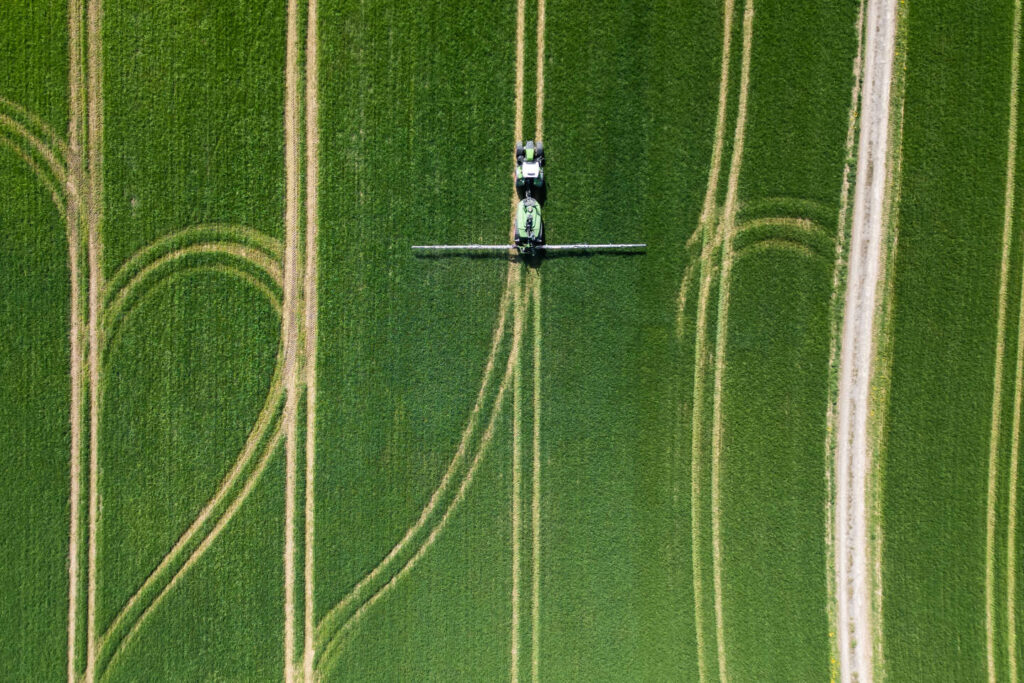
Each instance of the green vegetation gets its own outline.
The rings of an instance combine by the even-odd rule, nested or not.
[[[721,11],[716,2],[684,6],[666,1],[640,9],[630,4],[552,2],[548,4],[545,133],[550,198],[545,213],[549,242],[645,240],[649,246],[644,257],[602,256],[545,260],[539,271],[543,284],[543,540],[541,660],[542,674],[553,679],[607,680],[627,671],[651,679],[693,679],[697,676],[690,549],[689,388],[692,384],[692,332],[688,349],[676,342],[676,297],[687,257],[684,245],[697,224],[711,150],[721,34]]]
[[[0,492],[0,513],[6,521],[0,548],[9,561],[0,563],[0,579],[10,588],[0,598],[0,630],[3,634],[0,656],[10,667],[30,678],[57,680],[67,670],[64,659],[52,655],[66,650],[68,573],[64,562],[53,559],[66,557],[68,533],[68,431],[69,415],[67,321],[68,300],[67,249],[64,226],[47,193],[41,191],[26,167],[4,161],[0,166],[0,186],[20,199],[0,202],[0,227],[4,235],[4,247],[0,252],[0,276],[6,285],[0,308],[0,324],[5,331],[20,330],[20,334],[0,334],[0,384],[5,398],[0,404],[0,446],[4,453],[4,477]]]
[[[791,677],[802,680],[820,680],[828,677],[828,626],[826,616],[825,462],[823,457],[828,351],[827,318],[832,275],[832,261],[772,245],[742,253],[734,271],[725,392],[725,446],[722,465],[722,525],[725,634],[731,674],[738,680],[767,680]]]
[[[8,675],[28,680],[59,680],[66,670],[67,609],[68,575],[66,564],[68,542],[69,354],[67,327],[69,299],[68,248],[64,220],[31,171],[8,147],[6,130],[0,148],[0,230],[4,237],[0,257],[0,378],[0,442],[4,475],[0,484],[0,514],[5,522],[0,538],[0,580],[6,588],[0,596],[0,658]],[[6,56],[0,63],[0,96],[31,108],[58,130],[66,128],[67,43],[66,32],[66,2],[55,0],[35,3],[6,3],[0,7],[0,50]]]
[[[828,383],[829,315],[836,230],[856,45],[857,7],[807,9],[798,3],[755,4],[747,116],[739,184],[739,225],[742,230],[733,243],[735,257],[730,286],[723,398],[723,444],[720,468],[723,630],[727,673],[738,680],[822,680],[828,678],[830,645],[827,614],[826,461],[823,452]],[[740,62],[739,35],[733,58]]]
[[[99,0],[45,1],[0,7],[0,225],[6,238],[0,254],[0,448],[9,456],[0,493],[1,542],[0,659],[17,680],[61,680],[71,630],[75,676],[100,680],[275,680],[302,669],[306,637],[315,644],[314,671],[324,680],[525,680],[534,672],[549,680],[823,680],[836,673],[829,630],[826,439],[835,247],[859,7],[757,2],[745,35],[745,0],[734,3],[724,119],[717,127],[723,2],[553,0],[523,4],[524,42],[517,46],[516,4],[324,0],[308,45],[308,3],[107,2],[99,29],[87,20]],[[885,669],[893,681],[983,677],[985,670],[986,489],[1005,180],[1011,3],[983,11],[944,0],[911,10],[888,418],[883,483]],[[509,235],[516,135],[546,143],[545,235],[551,243],[646,241],[646,255],[552,256],[533,266],[500,258],[412,257],[410,244],[495,242]],[[1006,595],[1007,494],[1024,233],[1016,226],[1009,267],[994,537],[996,594]],[[314,517],[306,519],[307,299],[304,235],[318,224]],[[88,652],[90,521],[95,526],[95,652]],[[997,674],[1008,674],[1005,597],[996,598]],[[307,206],[308,144],[318,143],[318,222]],[[79,229],[79,295],[73,306],[67,232]],[[701,213],[718,134],[722,164],[703,224]],[[97,455],[96,515],[90,515],[89,456]],[[307,108],[315,94],[320,126],[307,140]],[[320,75],[307,94],[306,71],[315,44]],[[84,390],[76,416],[70,394],[73,365]],[[307,594],[305,534],[313,529],[311,588]],[[71,480],[77,467],[79,530],[73,530]],[[32,146],[47,125],[65,142]],[[522,50],[522,100],[516,103],[517,47]],[[99,374],[99,405],[91,406],[90,373]],[[66,560],[74,537],[78,575]],[[104,285],[89,311],[89,285]],[[743,152],[731,169],[741,123]],[[67,624],[71,591],[78,621]]]
[[[885,660],[891,680],[980,679],[986,677],[985,592],[986,501],[1006,166],[1012,3],[1006,1],[982,10],[955,1],[914,4],[909,13],[908,56],[903,152],[903,183],[895,277],[895,311],[889,424],[884,466],[883,553]],[[1020,282],[1020,202],[1019,187],[1007,303],[1003,396],[997,536],[997,634],[1005,634],[1005,498],[1010,434]],[[1005,635],[996,638],[998,676],[1005,677]]]
[[[280,238],[283,211],[282,108],[279,82],[284,68],[284,7],[131,3],[105,7],[104,40],[104,269],[108,277],[144,247],[199,223],[231,223]],[[270,388],[279,341],[280,320],[261,293],[231,273],[215,270],[217,260],[200,254],[199,261],[178,258],[177,267],[198,266],[166,279],[144,281],[106,351],[100,453],[103,509],[99,540],[98,627],[103,633],[194,520],[238,459]],[[281,669],[282,571],[280,557],[283,479],[279,453],[251,496],[211,549],[152,612],[128,646],[111,662],[114,647],[100,651],[100,665],[121,681],[147,676],[194,679],[205,675],[274,677]],[[152,591],[143,593],[144,605],[156,598]]]

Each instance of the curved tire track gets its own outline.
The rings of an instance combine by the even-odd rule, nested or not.
[[[400,540],[373,570],[357,583],[355,587],[321,619],[316,628],[315,649],[318,670],[323,670],[323,648],[334,639],[337,631],[345,626],[362,606],[385,587],[393,585],[396,576],[401,575],[408,562],[401,559],[412,551],[414,557],[419,555],[430,539],[435,537],[461,499],[453,490],[458,484],[458,491],[464,490],[475,468],[471,466],[456,484],[458,476],[464,466],[468,451],[479,422],[493,378],[498,353],[504,337],[513,290],[517,287],[516,270],[510,265],[499,309],[499,318],[494,333],[481,387],[456,451],[441,481],[417,520]],[[489,427],[493,423],[501,403],[496,398],[490,413]],[[431,524],[431,520],[445,500],[451,498],[441,517]],[[481,453],[490,435],[486,432],[480,443]],[[504,394],[499,387],[499,397]]]
[[[98,670],[102,677],[138,630],[142,622],[162,600],[167,593],[205,551],[235,513],[255,484],[273,452],[279,436],[280,415],[276,420],[278,426],[268,443],[264,437],[275,423],[283,394],[283,350],[279,350],[278,357],[265,402],[233,466],[199,514],[98,639],[95,658]],[[262,250],[217,238],[227,226],[198,226],[167,237],[141,250],[121,267],[109,283],[117,285],[108,289],[104,314],[104,328],[113,334],[135,304],[153,291],[160,282],[179,273],[178,265],[190,254],[226,254],[265,274],[272,281],[280,287],[280,274],[266,268],[268,259],[267,252],[275,252],[276,241],[256,236],[255,232],[235,227],[227,228],[248,238],[243,243],[262,242]],[[256,287],[266,296],[275,310],[281,311],[280,294],[269,287]],[[257,450],[265,443],[263,454],[254,469],[250,466]],[[246,278],[248,271],[242,271],[242,282],[258,285]],[[201,531],[211,524],[212,528],[200,538]],[[115,337],[111,333],[105,341],[109,344]],[[229,267],[226,272],[237,273]],[[230,495],[240,485],[241,489]]]
[[[365,598],[357,608],[334,629],[333,634],[323,636],[318,632],[318,653],[319,662],[316,668],[321,675],[332,667],[341,648],[345,636],[366,612],[371,607],[407,573],[411,571],[433,544],[464,497],[493,437],[497,422],[505,401],[506,395],[519,359],[526,306],[520,284],[521,278],[516,277],[514,285],[517,310],[515,318],[512,342],[507,363],[488,422],[471,463],[453,499],[441,518],[415,553],[400,569],[372,594]]]

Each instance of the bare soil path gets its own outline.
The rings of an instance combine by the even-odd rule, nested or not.
[[[838,603],[838,637],[841,681],[872,681],[875,627],[881,615],[873,614],[870,578],[874,571],[868,566],[869,520],[866,502],[872,454],[869,447],[870,388],[875,358],[876,304],[885,239],[889,154],[890,110],[897,17],[897,0],[868,0],[864,76],[849,265],[841,341],[837,421],[838,433],[836,456],[837,483],[835,572]]]

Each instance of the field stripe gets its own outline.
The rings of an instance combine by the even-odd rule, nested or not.
[[[1024,329],[1024,281],[1022,281],[1021,296],[1018,319],[1018,333],[1015,384],[1013,408],[1011,447],[1008,481],[1007,532],[1007,567],[1006,571],[1007,633],[1008,680],[1017,682],[1016,632],[1015,594],[1016,590],[1016,529],[1017,495],[1022,397],[1024,386],[1024,335],[1019,331]]]
[[[314,670],[321,672],[330,667],[330,661],[340,647],[341,635],[350,628],[365,611],[391,588],[418,560],[445,526],[450,515],[460,503],[486,445],[493,435],[493,425],[501,406],[499,401],[492,408],[488,427],[479,445],[477,454],[463,478],[457,493],[427,538],[412,557],[367,598],[361,598],[381,576],[399,562],[402,555],[424,529],[437,508],[447,496],[466,457],[471,438],[476,432],[478,422],[490,386],[499,348],[505,335],[506,323],[514,288],[518,286],[517,270],[511,261],[506,272],[506,281],[499,306],[499,317],[493,333],[491,347],[485,367],[481,386],[458,447],[441,481],[417,520],[382,560],[340,601],[333,606],[316,625],[314,643]],[[517,0],[516,82],[514,137],[521,140],[523,123],[525,0]],[[510,237],[514,236],[514,217],[516,197],[514,192],[511,206]],[[360,604],[350,616],[345,613],[356,604]],[[503,397],[507,387],[499,387],[499,397]]]
[[[284,394],[283,347],[282,342],[264,405],[247,438],[246,443],[231,470],[225,477],[215,495],[209,500],[196,518],[141,586],[125,605],[107,628],[99,642],[100,654],[105,654],[111,647],[115,647],[115,654],[125,646],[131,635],[136,632],[144,619],[157,605],[172,585],[191,568],[212,541],[213,537],[225,526],[257,479],[262,470],[259,466],[244,481],[241,491],[217,520],[213,530],[204,537],[197,549],[193,550],[164,587],[159,590],[155,598],[144,608],[140,607],[142,599],[153,590],[160,578],[184,551],[213,515],[216,509],[235,487],[263,441],[264,436],[273,424]],[[126,621],[139,609],[141,613],[134,620],[127,636],[118,636]],[[113,658],[102,667],[108,669]]]
[[[141,607],[140,601],[152,590],[156,583],[211,517],[215,510],[235,486],[263,441],[264,436],[274,424],[284,393],[283,348],[279,348],[278,356],[265,403],[232,470],[227,474],[218,491],[207,503],[188,529],[122,609],[100,639],[100,661],[112,646],[115,651],[101,668],[108,669],[117,655],[138,630],[144,620],[158,605],[174,584],[193,566],[232,517],[253,487],[265,467],[265,463],[257,465],[244,481],[241,489],[226,509],[217,519],[212,529],[181,565],[148,605]],[[272,454],[279,433],[281,420],[277,420],[274,435],[264,450],[264,459]],[[125,636],[119,636],[122,626],[135,611],[141,609],[140,615],[134,619]]]
[[[541,475],[540,446],[541,392],[540,362],[541,356],[541,273],[539,269],[529,269],[528,274],[528,307],[533,306],[533,365],[532,388],[533,409],[532,422],[532,448],[533,452],[531,510],[531,607],[531,681],[539,681],[540,623],[540,578],[541,490],[540,479]],[[546,19],[546,0],[538,0],[536,31],[537,48],[536,75],[535,140],[539,143],[543,141],[545,84],[544,80]]]
[[[89,352],[90,415],[89,496],[89,527],[87,583],[87,656],[85,678],[88,683],[95,679],[96,637],[97,566],[100,505],[99,500],[99,441],[101,386],[101,372],[99,352],[102,342],[102,331],[100,325],[103,286],[101,241],[100,234],[103,205],[102,133],[103,111],[102,72],[102,0],[87,0],[87,31],[86,50],[88,65],[86,97],[87,101],[87,141],[85,146],[88,159],[87,181],[88,185],[87,217],[88,222],[89,300]]]
[[[995,656],[995,538],[999,435],[1001,423],[1003,366],[1005,351],[1006,300],[1008,285],[1009,262],[1012,245],[1012,234],[1017,136],[1020,30],[1020,0],[1014,2],[1013,38],[1010,65],[1010,87],[1007,156],[1007,174],[1004,198],[1004,214],[997,314],[996,349],[994,368],[992,414],[989,446],[986,509],[985,606],[986,656],[988,680],[993,683],[997,680]],[[1017,439],[1016,426],[1012,437]],[[1014,420],[1016,424],[1017,415],[1015,407]]]
[[[318,34],[318,0],[309,0],[306,54],[306,262],[304,278],[305,322],[306,448],[305,499],[304,519],[305,527],[304,550],[304,634],[303,679],[308,683],[314,681],[314,588],[315,458],[317,374],[318,294],[317,262],[319,167]]]
[[[523,130],[524,69],[525,51],[525,0],[517,0],[516,23],[516,37],[515,108],[514,136],[517,141],[522,140]]]
[[[374,593],[366,599],[349,619],[331,636],[330,640],[318,653],[320,660],[317,669],[322,677],[333,665],[334,659],[340,651],[343,638],[355,625],[370,607],[386,594],[401,578],[415,567],[436,540],[447,524],[449,519],[464,498],[487,449],[493,438],[498,418],[503,408],[508,388],[512,380],[513,372],[519,360],[525,311],[519,310],[514,313],[513,336],[509,356],[490,417],[466,476],[461,483],[452,503],[445,512],[440,522],[432,531],[424,543],[399,571]],[[514,284],[516,300],[522,307],[522,297],[519,293],[522,279],[516,276]]]
[[[540,623],[540,586],[541,552],[540,544],[541,526],[540,504],[541,496],[541,356],[541,272],[535,269],[533,280],[533,318],[532,322],[534,335],[533,354],[533,415],[532,532],[532,561],[531,648],[531,672],[533,682],[539,681]]]
[[[707,186],[698,227],[690,237],[688,243],[698,237],[708,239],[705,233],[714,217],[718,183],[721,170],[721,163],[724,146],[731,50],[732,21],[734,12],[734,0],[723,0],[723,36],[718,107],[716,117],[712,155]],[[681,283],[678,299],[677,329],[681,332],[683,315],[686,299],[686,293],[690,283],[689,268]],[[709,254],[708,250],[703,250],[701,261]],[[697,632],[702,630],[698,616]]]
[[[4,129],[16,139],[23,141],[27,146],[35,150],[45,161],[48,168],[56,180],[62,184],[66,183],[66,164],[58,150],[54,150],[52,146],[42,140],[22,124],[5,114],[0,113],[0,129]]]
[[[544,79],[545,40],[546,18],[546,0],[537,0],[537,20],[536,31],[537,49],[536,72],[536,99],[535,122],[535,140],[540,143],[543,139]]]
[[[238,496],[234,499],[208,535],[203,540],[188,559],[149,605],[144,609],[139,618],[135,621],[126,635],[117,645],[105,667],[107,672],[120,654],[124,652],[127,645],[136,634],[147,617],[157,608],[162,601],[212,544],[237,512],[259,480],[281,439],[283,420],[278,420],[253,474],[248,478]]]
[[[685,309],[687,301],[687,294],[691,286],[694,275],[698,270],[696,262],[692,261],[685,268],[677,300],[676,331],[677,337],[682,338],[685,330]],[[699,233],[698,229],[694,234]]]
[[[806,218],[788,217],[773,217],[757,218],[737,223],[734,216],[733,222],[736,232],[742,232],[753,228],[765,226],[794,227],[809,234],[826,234],[825,228],[814,221]]]
[[[510,680],[514,683],[518,683],[519,679],[520,606],[520,571],[521,559],[520,555],[521,519],[521,481],[522,477],[521,430],[522,415],[521,404],[521,365],[518,361],[514,367],[512,383],[513,389],[512,472],[513,476],[512,499],[512,562],[511,615],[511,658]],[[522,306],[522,295],[521,288],[516,289],[514,310],[517,318],[517,324],[521,324],[518,320]]]
[[[825,516],[829,635],[831,653],[830,658],[830,675],[834,678],[838,671],[838,645],[837,588],[835,568],[835,551],[836,545],[834,517],[835,511],[835,491],[837,396],[838,376],[840,327],[839,300],[846,258],[847,224],[850,200],[850,174],[855,161],[853,155],[856,142],[857,116],[861,89],[865,0],[860,0],[856,25],[857,52],[853,61],[853,79],[845,145],[845,158],[839,203],[836,233],[832,288],[830,297],[829,368],[828,406],[826,412],[826,468],[826,497]]]
[[[531,538],[531,679],[537,681],[539,664],[539,590],[540,556],[539,536],[540,530],[540,443],[539,422],[541,406],[539,392],[540,317],[539,313],[540,275],[537,270],[528,270],[523,291],[517,291],[516,315],[521,316],[524,328],[530,307],[534,309],[533,330],[533,351],[534,355],[533,382],[532,469],[531,514],[532,533]],[[514,682],[519,680],[519,670],[521,631],[521,599],[522,493],[523,444],[522,437],[522,409],[521,396],[522,374],[521,354],[513,373],[513,437],[512,544],[512,597],[511,662],[510,679]]]
[[[1017,494],[1022,396],[1024,377],[1024,280],[1022,282],[1018,321],[1018,333],[1011,450],[1008,481],[1007,562],[1006,589],[1007,611],[1007,644],[1008,680],[1018,681],[1017,645],[1015,599],[1016,595],[1016,548]],[[1009,244],[1007,235],[1011,234],[1014,210],[1015,180],[1018,114],[1018,98],[1021,22],[1021,0],[1014,0],[1013,35],[1011,62],[1011,91],[1009,111],[1007,161],[1007,177],[1004,201],[1004,244]],[[994,511],[993,485],[995,481],[993,466],[994,462],[990,455],[988,512]],[[986,628],[987,646],[994,648],[993,635],[989,629],[993,625],[987,610]],[[991,569],[992,559],[986,556],[986,590],[994,577]],[[987,550],[992,547],[992,535],[987,528],[986,545]],[[989,679],[995,678],[995,669],[989,668]],[[995,655],[990,653],[989,660],[990,668]],[[1000,309],[1005,308],[1005,302],[1000,300]],[[994,522],[994,516],[990,514],[988,519]],[[1002,259],[1006,263],[1005,251]],[[1003,283],[1001,271],[1001,288]]]
[[[84,87],[84,70],[81,29],[83,12],[82,0],[69,0],[68,8],[69,22],[69,123],[68,127],[67,222],[69,258],[71,281],[70,324],[71,367],[70,428],[70,486],[69,573],[67,665],[68,683],[78,680],[77,658],[79,590],[80,584],[80,524],[82,461],[83,373],[86,364],[83,343],[84,316],[82,306],[79,221],[81,217],[81,189],[84,185],[84,173],[81,149],[84,125],[84,108],[82,98]]]
[[[525,0],[517,0],[516,21],[515,107],[514,120],[514,132],[513,137],[516,142],[523,140],[524,73],[525,45]],[[511,211],[509,237],[510,241],[514,241],[515,233],[515,219],[518,197],[513,184],[513,189],[511,197]],[[510,263],[509,268],[510,274],[514,264]],[[513,178],[514,176],[515,162],[513,158]]]
[[[493,377],[498,352],[505,334],[512,295],[517,282],[516,269],[510,264],[507,273],[506,283],[499,306],[499,317],[493,333],[490,350],[484,371],[480,389],[465,428],[461,436],[459,445],[439,485],[422,511],[418,520],[372,571],[357,583],[355,587],[320,620],[317,626],[315,642],[317,649],[315,656],[317,660],[322,659],[321,646],[333,637],[334,632],[349,619],[345,614],[372,586],[382,574],[395,564],[413,541],[427,525],[434,512],[446,497],[465,459],[472,437],[476,430]],[[439,525],[445,521],[458,502],[453,500]],[[493,413],[497,406],[492,406]]]
[[[715,210],[718,181],[721,171],[721,165],[724,146],[726,117],[728,98],[729,76],[731,49],[732,21],[734,10],[734,0],[724,0],[723,5],[724,20],[719,96],[709,180],[704,200],[700,220],[703,225],[711,220]]]
[[[104,322],[108,331],[119,322],[125,311],[122,310],[129,298],[136,294],[139,285],[161,269],[191,255],[198,254],[214,254],[228,256],[253,265],[268,276],[276,285],[283,288],[284,278],[279,266],[269,257],[257,249],[225,241],[217,241],[189,245],[179,248],[160,257],[144,267],[136,274],[119,290],[114,292],[115,296],[104,308]]]
[[[821,254],[799,241],[791,238],[766,238],[753,243],[744,245],[733,252],[734,262],[752,254],[765,252],[770,249],[787,250],[809,259],[822,258]]]
[[[31,154],[18,144],[19,141],[0,129],[0,143],[10,149],[18,158],[22,160],[33,174],[38,182],[48,191],[60,215],[65,218],[66,208],[64,197],[67,184],[67,179],[55,179],[42,167],[37,163]]]
[[[289,0],[287,10],[284,123],[285,137],[285,237],[282,333],[284,348],[284,378],[286,390],[286,400],[284,413],[286,482],[284,556],[284,677],[286,682],[294,681],[295,613],[295,506],[297,471],[297,413],[299,392],[297,366],[298,342],[298,284],[301,277],[298,261],[300,222],[300,176],[301,170],[299,128],[300,103],[298,89],[299,73],[297,0]]]
[[[513,447],[512,536],[512,563],[510,657],[510,681],[517,683],[519,679],[520,596],[520,511],[521,464],[519,434],[521,418],[520,399],[521,370],[517,360],[513,376]],[[518,0],[516,8],[515,114],[514,119],[514,139],[517,143],[523,139],[523,111],[525,92],[525,0]],[[513,326],[521,324],[520,314],[521,302],[520,273],[516,268],[513,312],[515,321]],[[518,201],[518,196],[513,182],[510,217],[510,241],[515,237],[515,219]],[[510,278],[515,264],[509,263]],[[496,404],[494,412],[501,407]]]
[[[693,577],[695,632],[699,680],[703,682],[708,680],[705,646],[703,571],[701,556],[702,537],[701,486],[704,419],[703,415],[707,356],[707,324],[708,302],[714,269],[711,263],[715,241],[711,234],[711,223],[714,217],[718,182],[724,145],[734,4],[732,0],[723,0],[723,35],[719,95],[711,163],[703,206],[698,228],[693,235],[699,234],[704,241],[700,258],[700,280],[695,327],[695,356],[691,437],[691,546]],[[691,266],[683,277],[678,298],[677,331],[682,332],[682,320],[690,278],[693,271]]]
[[[693,408],[691,438],[691,542],[695,612],[695,623],[699,679],[702,683],[708,680],[705,652],[703,608],[704,604],[703,589],[703,569],[700,557],[702,541],[702,517],[700,503],[702,493],[700,484],[703,441],[703,410],[706,364],[707,306],[714,269],[710,263],[710,249],[706,245],[707,260],[702,259],[703,265],[699,290],[695,336],[695,375],[693,389]]]
[[[25,107],[10,99],[0,96],[0,110],[6,109],[10,118],[19,119],[30,127],[34,127],[39,132],[48,139],[47,146],[55,152],[59,158],[65,159],[69,149],[69,143],[40,117]],[[76,16],[69,10],[69,18]]]
[[[720,501],[720,476],[723,433],[722,399],[724,380],[731,273],[733,262],[733,241],[738,203],[738,182],[742,163],[750,72],[754,7],[753,0],[747,0],[745,4],[739,97],[726,199],[720,229],[722,236],[722,264],[720,272],[718,312],[716,322],[716,339],[712,418],[711,471],[711,521],[714,603],[719,681],[728,681],[725,642],[723,602]]]
[[[203,223],[164,236],[140,249],[121,265],[108,280],[105,290],[105,307],[109,308],[112,300],[124,291],[126,282],[136,276],[138,272],[161,256],[183,247],[198,244],[225,244],[242,246],[268,258],[261,258],[252,262],[264,270],[280,284],[284,278],[279,264],[283,255],[283,244],[280,240],[241,225],[225,223]]]

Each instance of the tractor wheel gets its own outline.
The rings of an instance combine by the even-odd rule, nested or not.
[[[538,142],[536,146],[536,150],[535,157],[542,166],[544,165],[544,151],[543,144]]]
[[[517,162],[522,163],[525,158],[525,150],[524,146],[522,142],[518,142],[515,149],[515,153]]]

